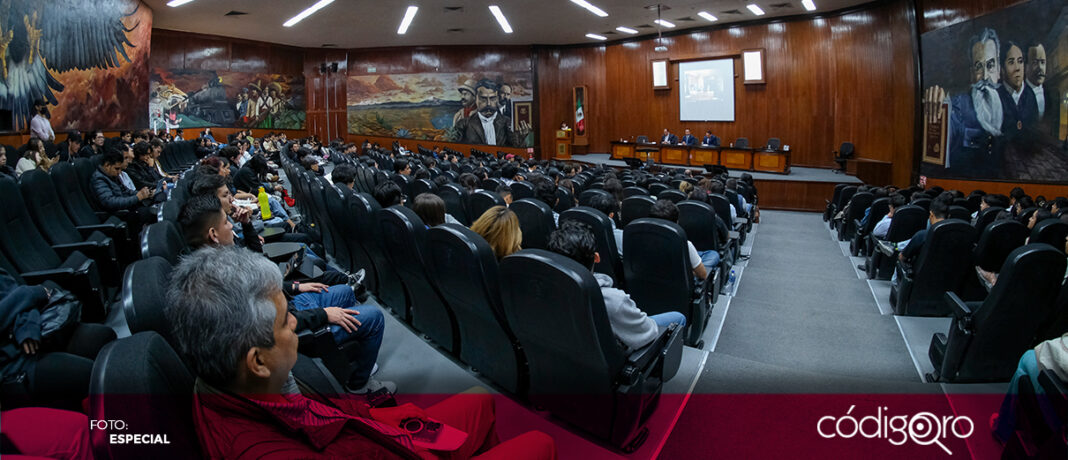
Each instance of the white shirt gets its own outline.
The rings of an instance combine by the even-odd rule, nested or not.
[[[875,237],[881,239],[885,239],[888,232],[891,221],[891,217],[888,213],[877,223],[872,232]]]
[[[497,145],[494,123],[493,123],[499,112],[495,112],[493,116],[488,118],[484,117],[479,111],[478,115],[485,133],[485,140],[488,145]]]
[[[16,173],[16,177],[20,177],[24,173],[31,170],[35,169],[38,165],[33,160],[23,157],[18,160],[15,171]]]
[[[1022,94],[1023,88],[1022,86],[1019,90],[1014,91],[1007,85],[1005,85],[1006,89],[1010,91],[1011,96],[1015,104],[1019,105],[1019,100]]]
[[[122,171],[119,175],[119,179],[123,186],[129,190],[133,191],[137,190],[132,180],[126,172],[127,171]]]
[[[31,138],[37,138],[45,141],[49,141],[55,137],[54,132],[50,124],[50,121],[41,114],[36,114],[31,120],[30,126]]]
[[[1029,81],[1025,80],[1027,86],[1031,88],[1035,96],[1038,107],[1039,119],[1041,119],[1044,115],[1045,104],[1044,97],[1044,91],[1042,85],[1034,85]]]

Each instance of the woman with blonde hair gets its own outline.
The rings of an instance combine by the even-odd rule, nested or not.
[[[489,209],[471,225],[470,229],[483,237],[492,248],[498,260],[516,252],[521,249],[522,234],[516,214],[505,206],[494,206]]]
[[[694,190],[694,185],[691,183],[687,181],[683,181],[678,185],[679,190],[688,195],[690,192]]]

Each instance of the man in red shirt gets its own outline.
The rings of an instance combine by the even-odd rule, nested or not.
[[[290,373],[297,360],[298,339],[295,333],[295,318],[287,311],[281,275],[276,265],[249,250],[234,248],[205,248],[183,259],[172,275],[167,310],[181,354],[197,376],[194,399],[195,427],[205,455],[210,458],[425,458],[465,458],[556,459],[554,440],[541,432],[529,432],[501,444],[495,432],[495,416],[492,396],[482,393],[463,393],[424,410],[411,404],[379,409],[368,407],[362,398],[314,399],[301,394]],[[434,420],[467,434],[461,446],[445,452],[417,446],[408,432],[399,428],[404,419]]]

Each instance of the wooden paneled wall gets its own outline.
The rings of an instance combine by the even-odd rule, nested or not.
[[[612,140],[640,135],[655,137],[666,127],[679,134],[688,127],[698,136],[709,128],[725,142],[747,136],[752,144],[762,145],[769,137],[777,137],[790,146],[795,166],[835,167],[832,153],[842,141],[854,141],[859,157],[894,162],[893,181],[907,184],[912,172],[913,116],[915,109],[915,69],[912,51],[912,31],[907,1],[896,1],[834,17],[796,20],[702,31],[663,38],[669,52],[655,52],[656,40],[644,40],[591,48],[570,48],[539,50],[540,126],[557,126],[562,118],[570,121],[571,88],[580,85],[588,86],[590,102],[585,112],[590,121],[590,151],[606,153]],[[766,48],[766,85],[735,85],[735,122],[679,122],[677,60],[734,56],[749,48]],[[650,60],[665,58],[674,60],[669,68],[670,90],[652,90]],[[541,146],[551,145],[553,132],[541,131]],[[741,75],[740,59],[735,59],[736,73]]]

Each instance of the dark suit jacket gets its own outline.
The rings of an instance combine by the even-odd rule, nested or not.
[[[998,87],[998,93],[1001,99],[1003,113],[1002,134],[1011,139],[1016,137],[1025,129],[1031,129],[1034,125],[1037,115],[1037,102],[1033,92],[1023,88],[1018,102],[1014,101],[1007,86],[1003,84]]]
[[[696,145],[697,141],[696,137],[692,135],[684,135],[682,139],[682,142],[687,145],[691,146]]]
[[[713,135],[709,136],[705,136],[702,141],[702,144],[713,146],[719,146],[720,144],[720,140],[717,136]]]
[[[1044,111],[1041,118],[1038,113],[1038,103],[1037,98],[1034,94],[1035,89],[1030,86],[1025,82],[1025,88],[1024,93],[1030,93],[1035,102],[1031,116],[1034,120],[1034,128],[1040,132],[1051,135],[1054,137],[1058,136],[1057,126],[1059,121],[1059,114],[1058,97],[1056,91],[1051,90],[1048,84],[1044,84],[1042,88],[1044,99]]]
[[[484,128],[476,112],[467,117],[458,121],[454,128],[453,138],[455,142],[474,144],[487,144]],[[496,146],[519,147],[518,141],[514,133],[511,129],[511,119],[498,113],[493,122],[495,130]]]
[[[669,134],[661,137],[660,142],[662,143],[666,142],[670,144],[677,144],[678,142],[678,137],[673,134]]]

